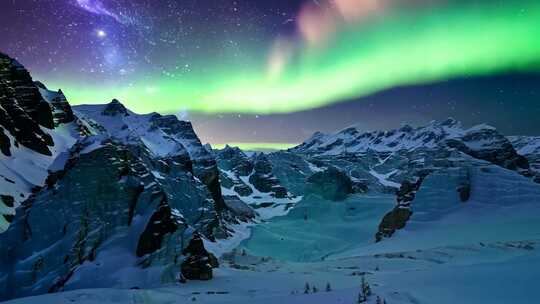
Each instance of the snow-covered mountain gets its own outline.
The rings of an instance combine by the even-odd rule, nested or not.
[[[483,124],[466,129],[458,122],[452,119],[441,122],[433,122],[425,126],[417,127],[404,126],[397,130],[368,132],[361,132],[356,128],[348,128],[334,134],[317,133],[300,145],[289,150],[270,154],[268,158],[272,161],[275,175],[283,179],[284,185],[296,191],[298,195],[316,194],[325,198],[334,197],[344,197],[356,193],[396,193],[396,206],[381,219],[375,238],[379,242],[385,237],[390,237],[398,230],[404,228],[414,213],[414,202],[416,193],[421,189],[425,179],[433,174],[453,168],[461,168],[460,182],[452,189],[462,202],[468,201],[471,195],[471,173],[476,168],[488,165],[495,165],[530,178],[534,175],[534,165],[530,168],[529,161],[534,164],[538,159],[536,142],[530,139],[516,138],[507,139],[494,128]],[[316,181],[315,188],[311,185]]]
[[[540,183],[540,137],[536,136],[510,136],[508,138],[519,154],[527,158],[529,162],[531,169],[535,175],[535,180]]]
[[[73,116],[69,107],[65,107],[63,102],[65,98],[61,92],[53,92],[48,90],[41,84],[34,83],[30,75],[24,67],[14,59],[0,53],[0,232],[4,231],[15,214],[15,209],[22,201],[26,200],[44,184],[50,172],[62,169],[68,158],[70,148],[74,145],[82,131]]]
[[[225,201],[231,201],[240,200],[253,207],[262,219],[268,219],[272,217],[286,214],[301,198],[289,192],[281,183],[279,179],[273,173],[273,169],[272,164],[266,155],[262,153],[256,153],[248,157],[245,153],[238,148],[226,146],[225,148],[216,152],[216,157],[220,171],[220,176],[222,191],[225,196]]]
[[[484,124],[464,129],[461,123],[451,118],[442,122],[433,122],[425,126],[416,128],[406,125],[399,129],[386,131],[362,132],[353,127],[346,129],[334,134],[327,134],[317,133],[301,145],[291,149],[292,152],[314,155],[338,155],[346,153],[365,153],[370,151],[393,153],[405,151],[409,152],[421,149],[426,150],[436,150],[442,148],[452,148],[476,158],[486,160],[510,169],[528,170],[527,160],[517,154],[510,141],[493,127]]]
[[[245,214],[254,211],[242,202],[227,206],[222,197],[217,163],[213,155],[201,144],[190,123],[155,113],[140,115],[129,111],[117,99],[106,105],[80,106],[72,109],[61,91],[50,91],[42,83],[33,82],[28,72],[14,60],[2,54],[0,58],[0,144],[2,151],[0,158],[0,194],[3,219],[0,237],[0,300],[71,289],[105,287],[148,287],[186,279],[210,279],[218,261],[202,245],[219,246],[214,242],[231,236],[233,227],[243,221],[252,221]]]
[[[187,167],[193,170],[194,175],[208,187],[216,204],[216,208],[220,210],[224,208],[223,200],[219,183],[219,175],[216,161],[213,156],[201,143],[194,131],[190,122],[180,120],[174,115],[163,115],[156,113],[140,115],[127,110],[118,100],[113,100],[107,105],[87,105],[74,107],[74,111],[92,132],[100,137],[106,137],[125,144],[145,147],[154,157],[161,158],[172,157],[186,162]]]

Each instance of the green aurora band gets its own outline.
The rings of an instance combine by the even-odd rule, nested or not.
[[[419,9],[415,11],[394,10],[383,16],[361,24],[343,26],[324,47],[299,46],[292,61],[288,63],[279,77],[270,79],[267,72],[267,54],[261,54],[261,64],[247,69],[231,66],[209,65],[205,76],[191,78],[186,81],[174,80],[158,75],[153,78],[134,81],[132,86],[96,87],[70,81],[53,81],[53,85],[62,88],[72,103],[102,103],[113,98],[118,98],[135,111],[141,113],[154,111],[174,113],[180,110],[209,113],[284,113],[310,109],[340,101],[364,96],[390,87],[430,82],[463,76],[478,76],[511,71],[540,71],[540,1],[523,1],[519,5],[505,4],[453,4],[435,10]]]

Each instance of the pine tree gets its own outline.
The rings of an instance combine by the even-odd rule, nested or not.
[[[316,286],[312,286],[312,291],[313,293],[317,293],[318,292],[318,288]]]
[[[365,303],[367,300],[366,296],[364,294],[361,290],[358,295],[358,297],[357,304]]]
[[[327,282],[326,287],[326,292],[331,292],[332,290],[331,286],[329,282]]]
[[[372,293],[371,290],[369,283],[366,281],[365,276],[366,275],[363,275],[361,285],[363,294],[367,297],[371,296]]]
[[[304,294],[309,294],[310,290],[310,286],[306,281],[305,287]]]

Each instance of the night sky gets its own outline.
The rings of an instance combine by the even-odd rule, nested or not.
[[[301,141],[316,131],[335,131],[354,124],[365,130],[396,127],[403,123],[419,124],[451,116],[468,124],[488,122],[508,134],[540,134],[540,73],[540,2],[536,0],[506,1],[482,0],[242,0],[3,0],[0,4],[0,50],[16,58],[31,70],[32,75],[53,89],[62,88],[72,104],[103,103],[117,97],[129,108],[140,113],[152,112],[173,113],[192,121],[203,140],[213,143],[237,142],[292,143]]]

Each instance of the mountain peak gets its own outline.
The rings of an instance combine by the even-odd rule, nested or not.
[[[102,115],[109,116],[116,116],[120,114],[124,116],[129,116],[128,110],[126,108],[119,100],[115,99],[113,99],[105,108],[102,112]]]

